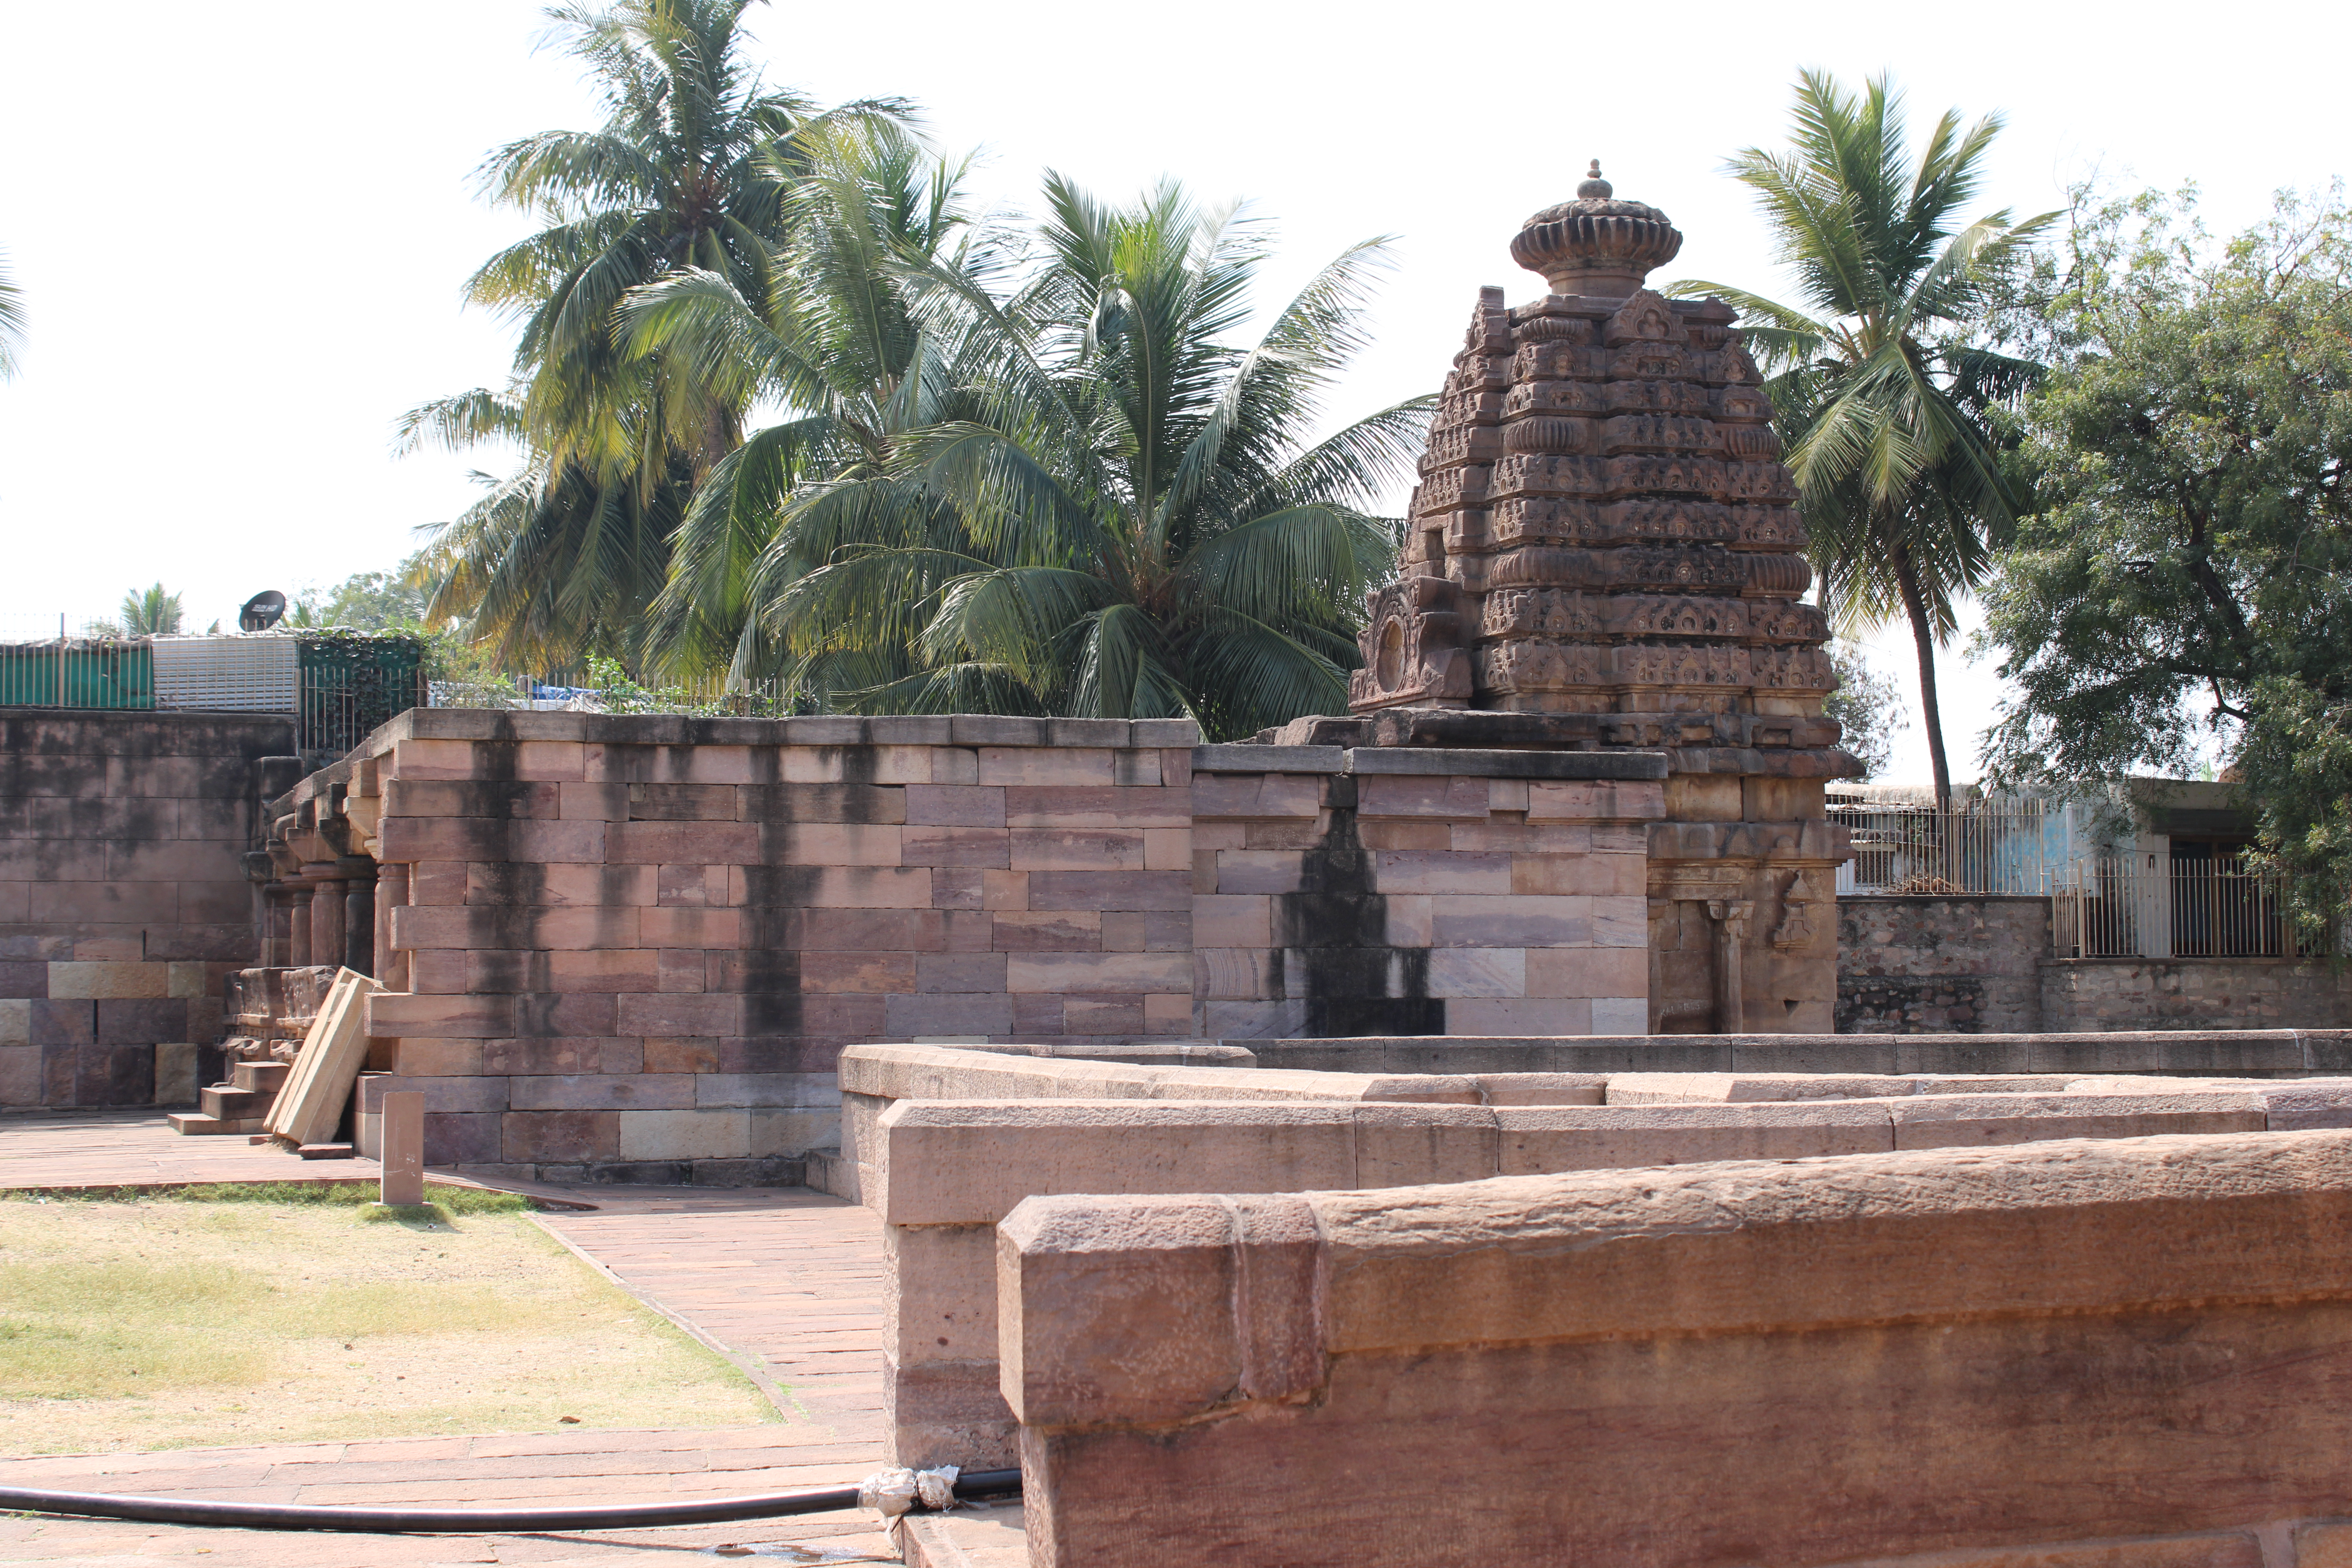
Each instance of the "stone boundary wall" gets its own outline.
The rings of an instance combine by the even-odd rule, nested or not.
[[[2338,1028],[2352,1026],[2352,966],[2339,972],[2324,959],[2060,959],[2052,954],[2048,899],[2037,896],[1873,896],[1840,899],[1837,1027],[1842,1032],[2077,1033],[2110,1030]]]
[[[1991,1032],[2032,1033],[2042,1027],[2042,966],[2051,954],[2050,900],[2042,897],[1842,897],[1838,901],[1838,992],[1835,1027],[1843,1033]],[[2208,1027],[2231,1026],[2218,1019]]]
[[[1498,1073],[1412,1076],[1132,1068],[1046,1060],[1016,1063],[959,1048],[857,1047],[844,1054],[843,1079],[860,1196],[882,1217],[892,1287],[885,1298],[886,1410],[896,1463],[991,1468],[1013,1463],[1012,1415],[997,1390],[994,1226],[1025,1197],[1041,1194],[1263,1193],[1417,1186],[1523,1174],[2164,1134],[2212,1134],[2352,1126],[2352,1078],[2287,1082],[2054,1075],[1871,1076],[1773,1073]]]
[[[298,771],[291,716],[0,709],[0,1105],[71,1107],[193,1103],[198,1088],[198,1050],[220,1037],[226,977],[255,962],[254,892],[242,858],[260,840],[259,800],[287,785]]]
[[[2041,1016],[2059,1026],[2081,1030],[2111,1027],[2217,1029],[2224,1028],[2333,1027],[2352,1024],[2352,964],[2339,971],[2324,959],[2126,959],[2052,960],[2040,969]]]
[[[1370,1562],[1949,1565],[1953,1568],[2323,1568],[2352,1546],[2352,1479],[2342,1463],[2352,1425],[2352,1132],[2327,1131],[2094,1142],[1506,1179],[1433,1187],[1283,1195],[1031,1196],[999,1228],[1001,1387],[1019,1425],[1029,1562],[1038,1564],[1220,1563],[1324,1568]]]

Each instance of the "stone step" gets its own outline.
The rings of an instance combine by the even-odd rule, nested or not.
[[[290,1064],[274,1060],[240,1060],[232,1068],[231,1082],[235,1088],[272,1096],[282,1087],[290,1071]]]
[[[348,1142],[329,1142],[324,1143],[299,1145],[296,1152],[302,1160],[340,1160],[355,1158],[354,1145]]]
[[[263,1132],[265,1119],[260,1117],[226,1119],[200,1112],[175,1112],[168,1114],[167,1121],[174,1131],[184,1135],[247,1135]]]
[[[1022,1501],[1017,1500],[969,1502],[948,1514],[911,1513],[892,1521],[890,1531],[908,1568],[1026,1568],[1028,1562]]]
[[[200,1110],[205,1115],[222,1120],[250,1120],[257,1122],[266,1118],[275,1091],[266,1093],[248,1089],[215,1085],[199,1090]]]

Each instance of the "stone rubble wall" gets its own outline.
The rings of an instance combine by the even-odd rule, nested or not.
[[[2042,1026],[2042,967],[2051,952],[2049,899],[2042,897],[1848,897],[1838,900],[1839,950],[1836,1026],[1841,1032],[2033,1032]],[[2117,1027],[2147,1027],[2147,1023],[2118,1021]]]
[[[1853,1032],[2072,1033],[2110,1030],[2338,1028],[2352,1025],[2352,968],[2338,972],[2323,959],[2060,959],[2052,954],[2048,899],[2032,896],[1868,896],[1839,900],[1837,1029]]]
[[[2332,1568],[2352,1542],[2352,1479],[2341,1462],[2352,1425],[2352,1131],[2316,1131],[2061,1142],[1539,1176],[1366,1192],[1028,1197],[998,1227],[1001,1389],[1019,1424],[1029,1562],[1323,1565],[1553,1560],[1601,1563],[1937,1564],[1958,1568]]]
[[[193,1103],[198,1086],[198,1051],[220,1037],[226,978],[255,961],[253,890],[241,858],[259,838],[260,760],[291,754],[294,737],[290,716],[0,710],[0,1105],[69,1107]]]
[[[2047,963],[2041,971],[2041,1016],[2073,1029],[2126,1028],[2263,1029],[2284,1026],[2330,1027],[2352,1023],[2352,965],[2339,971],[2324,959],[2127,959],[2076,960]]]

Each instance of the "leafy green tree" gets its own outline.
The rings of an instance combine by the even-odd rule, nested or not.
[[[11,380],[21,372],[25,329],[22,292],[5,264],[5,252],[0,252],[0,381]]]
[[[414,556],[394,571],[354,574],[327,594],[315,614],[319,625],[362,631],[411,630],[421,628],[431,595],[413,580],[424,564]]]
[[[2315,927],[2342,913],[2352,891],[2352,214],[2338,195],[2322,203],[2283,198],[2270,221],[2218,248],[2195,224],[2193,196],[2143,195],[2083,211],[2063,247],[2040,266],[2021,299],[2059,369],[2027,404],[2025,452],[2042,501],[1999,563],[1984,637],[2021,690],[1991,736],[1998,773],[2043,781],[2112,778],[2141,767],[2184,773],[2216,740],[2233,760],[2274,866],[2287,874],[2295,910]]]
[[[1863,763],[1865,781],[1883,773],[1892,761],[1894,738],[1907,727],[1901,695],[1893,679],[1873,667],[1857,645],[1841,640],[1832,642],[1826,650],[1841,684],[1824,700],[1824,713],[1840,722],[1843,731],[1841,746]]]
[[[1696,279],[1671,286],[1680,295],[1718,295],[1744,316],[1748,341],[1767,370],[1780,431],[1797,482],[1823,605],[1849,633],[1905,616],[1917,649],[1924,724],[1938,799],[1951,795],[1933,655],[1957,626],[1956,602],[1985,580],[1992,539],[2012,522],[2015,504],[1988,420],[1991,409],[2031,384],[2036,366],[1982,346],[1986,324],[2025,245],[2058,215],[2013,222],[2008,208],[1961,224],[1982,183],[1982,161],[2002,121],[1990,114],[1964,129],[1957,110],[1937,120],[1915,163],[1910,155],[1900,96],[1882,76],[1857,98],[1822,72],[1801,73],[1788,153],[1749,148],[1732,160],[1731,174],[1755,190],[1774,238],[1777,260],[1795,276],[1801,305],[1790,307],[1748,290]]]
[[[1036,264],[999,280],[937,261],[907,273],[918,322],[942,340],[939,363],[963,368],[962,414],[905,430],[873,472],[795,495],[776,550],[812,566],[761,607],[767,632],[805,665],[831,659],[908,671],[831,698],[860,710],[1016,711],[1114,717],[1192,716],[1220,738],[1344,704],[1363,591],[1390,571],[1399,523],[1369,509],[1416,454],[1434,399],[1418,396],[1310,441],[1321,394],[1362,342],[1363,295],[1385,255],[1381,240],[1357,245],[1315,276],[1251,345],[1233,341],[1251,316],[1247,290],[1268,254],[1261,233],[1229,209],[1202,210],[1171,183],[1128,208],[1108,208],[1058,176],[1049,176]]]
[[[520,446],[526,460],[433,540],[434,616],[466,619],[509,657],[564,661],[589,646],[625,650],[667,572],[669,545],[698,482],[740,442],[744,403],[739,389],[676,357],[632,352],[614,342],[614,310],[630,290],[687,268],[709,272],[755,298],[765,292],[783,231],[784,188],[807,160],[799,144],[842,122],[888,121],[905,112],[898,102],[854,104],[825,115],[799,94],[766,87],[742,58],[744,0],[625,0],[602,9],[572,5],[551,9],[553,39],[587,65],[605,100],[605,122],[592,132],[548,132],[499,148],[478,172],[486,198],[545,218],[548,226],[493,257],[467,282],[467,300],[515,320],[520,331],[513,378],[505,389],[478,389],[412,410],[400,426],[400,447]]]

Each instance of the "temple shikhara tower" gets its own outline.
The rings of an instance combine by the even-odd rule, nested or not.
[[[1483,289],[1422,458],[1400,577],[1374,594],[1350,706],[1387,744],[1664,752],[1666,820],[1650,827],[1650,1029],[1657,1033],[1828,1031],[1835,990],[1834,868],[1846,857],[1844,834],[1823,821],[1823,781],[1858,773],[1822,701],[1834,687],[1822,612],[1800,601],[1811,582],[1803,530],[1758,372],[1720,300],[1670,300],[1644,285],[1649,272],[1676,257],[1684,237],[1657,208],[1616,197],[1595,163],[1574,200],[1536,213],[1510,243],[1512,258],[1547,279],[1545,296],[1511,307],[1500,288]]]

